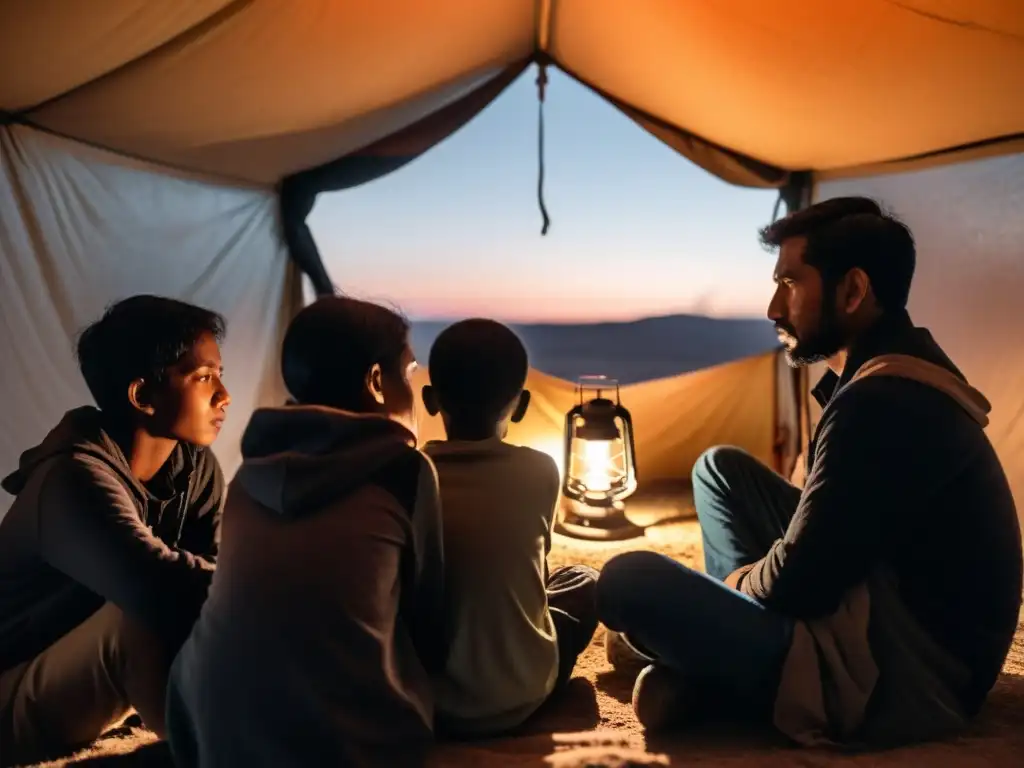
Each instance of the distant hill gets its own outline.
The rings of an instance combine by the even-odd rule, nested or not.
[[[602,374],[618,379],[624,384],[680,374],[763,352],[778,346],[778,340],[772,324],[766,320],[739,318],[714,318],[692,315],[671,315],[628,322],[611,322],[588,324],[512,324],[513,328],[527,346],[533,368],[571,381],[588,374]],[[453,321],[430,320],[413,322],[412,341],[418,359],[425,365],[433,342],[439,333]]]

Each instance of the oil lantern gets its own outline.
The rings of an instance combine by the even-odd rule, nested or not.
[[[564,476],[562,490],[565,501],[559,527],[561,533],[578,538],[605,540],[629,538],[642,534],[642,530],[627,520],[623,501],[637,489],[636,462],[632,420],[629,411],[621,405],[619,384],[616,380],[601,376],[586,376],[578,380],[577,389],[578,401],[566,415]]]

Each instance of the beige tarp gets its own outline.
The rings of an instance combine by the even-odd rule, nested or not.
[[[351,152],[408,125],[516,63],[540,54],[607,96],[639,112],[666,131],[678,131],[773,166],[791,170],[825,170],[876,163],[1024,132],[1024,3],[1019,0],[421,0],[34,0],[4,3],[0,15],[0,107],[52,131],[171,165],[264,184]]]
[[[816,200],[851,194],[867,194],[887,204],[906,221],[916,235],[919,255],[909,308],[916,323],[927,327],[971,382],[989,398],[992,408],[987,432],[1006,469],[1024,522],[1024,153],[925,170],[852,181],[836,181],[817,185]]]
[[[693,465],[700,453],[713,445],[725,443],[743,448],[772,466],[775,435],[775,385],[777,352],[770,352],[683,375],[621,387],[621,404],[630,411],[634,423],[636,456],[641,487],[651,481],[688,479]],[[510,427],[509,442],[536,448],[550,454],[564,472],[564,416],[577,401],[574,383],[531,370],[527,384],[532,396],[531,405],[524,420]],[[430,417],[423,411],[419,414],[422,440],[443,439],[443,426],[439,417]],[[417,388],[428,382],[428,371],[423,367],[417,377]]]

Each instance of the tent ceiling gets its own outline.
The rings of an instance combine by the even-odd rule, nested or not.
[[[880,0],[718,0],[711,2],[648,0],[618,3],[587,0],[560,0],[553,8],[550,42],[552,57],[570,72],[624,102],[732,150],[781,168],[822,170],[906,157],[1024,131],[1024,2],[1020,0],[919,0],[899,3]],[[949,23],[910,9],[928,10],[958,20]],[[969,25],[976,21],[1004,32],[981,31]]]
[[[37,0],[5,4],[0,13],[0,106],[44,128],[130,154],[194,170],[264,183],[352,152],[399,129],[535,53],[539,39],[554,62],[597,90],[662,122],[769,165],[792,170],[825,170],[871,164],[1024,133],[1024,3],[1019,0],[680,0],[376,0],[193,0]]]

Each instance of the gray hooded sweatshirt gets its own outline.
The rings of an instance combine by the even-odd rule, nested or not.
[[[177,648],[188,633],[206,595],[217,553],[217,537],[225,485],[218,462],[210,450],[181,444],[151,482],[143,484],[132,475],[124,453],[106,429],[101,411],[88,406],[69,411],[40,444],[22,453],[19,469],[3,479],[3,489],[17,498],[0,523],[0,672],[32,658],[80,624],[108,600],[153,629],[173,648]]]
[[[173,666],[169,688],[168,723],[172,747],[179,764],[204,768],[303,765],[388,766],[417,765],[432,736],[433,707],[428,674],[442,668],[447,658],[440,624],[443,569],[441,523],[436,472],[430,460],[414,448],[415,436],[394,421],[321,407],[293,405],[256,411],[242,441],[243,464],[228,490],[218,567],[199,620]]]

